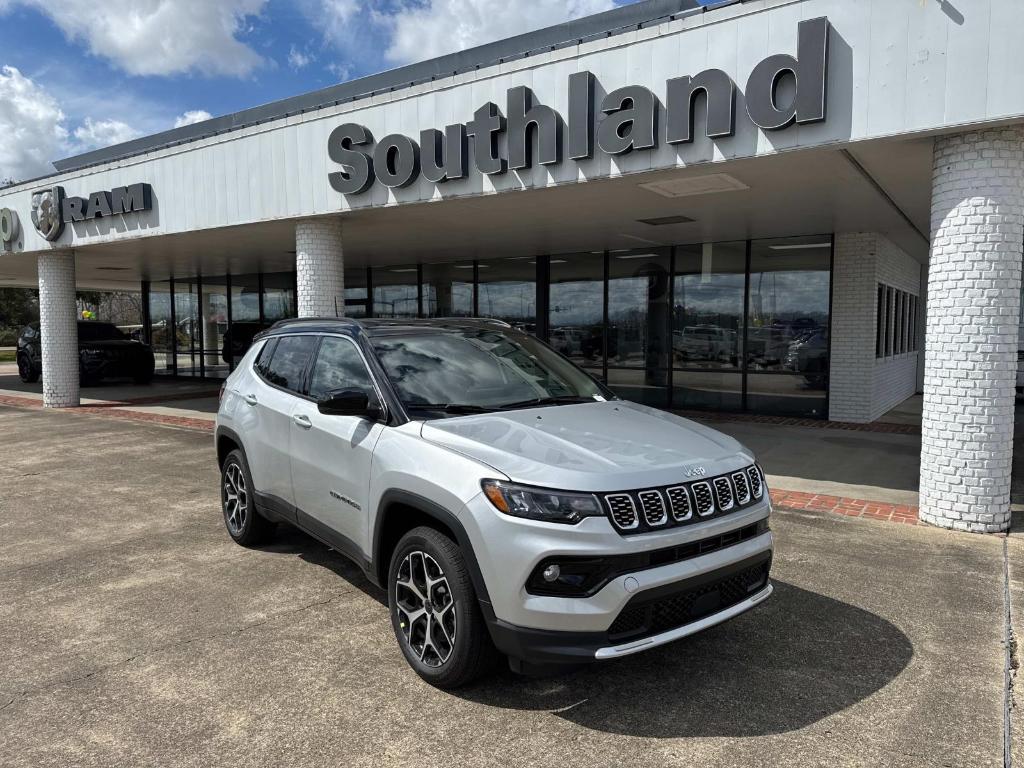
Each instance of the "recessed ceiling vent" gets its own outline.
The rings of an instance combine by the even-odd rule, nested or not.
[[[691,176],[668,179],[660,181],[640,184],[642,188],[668,198],[676,198],[749,189],[748,185],[727,174],[720,173],[701,176]]]
[[[689,217],[682,215],[671,215],[662,217],[642,219],[638,219],[638,223],[646,224],[652,226],[660,226],[690,223],[696,221]]]

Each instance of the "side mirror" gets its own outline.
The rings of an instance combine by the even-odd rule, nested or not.
[[[366,392],[352,390],[334,390],[326,394],[318,400],[317,404],[319,412],[326,415],[355,416],[375,421],[380,418],[382,411],[380,404],[375,396],[371,399]]]

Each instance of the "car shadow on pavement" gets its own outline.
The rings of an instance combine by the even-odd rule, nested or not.
[[[914,651],[908,637],[890,622],[858,607],[776,580],[774,596],[758,609],[698,635],[627,658],[588,666],[574,673],[548,678],[522,678],[503,669],[496,677],[454,695],[493,707],[548,711],[584,727],[616,734],[649,737],[742,737],[775,734],[805,727],[871,696],[897,677],[911,660]]]
[[[260,547],[261,551],[272,553],[297,555],[302,561],[328,569],[385,607],[385,618],[387,618],[387,593],[368,580],[358,566],[347,557],[331,549],[317,540],[289,525],[279,525],[273,543]]]

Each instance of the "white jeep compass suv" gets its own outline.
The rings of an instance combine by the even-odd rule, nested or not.
[[[356,561],[372,582],[385,589],[396,639],[409,664],[429,683],[450,689],[481,675],[499,650],[518,672],[616,658],[676,640],[740,614],[768,598],[773,542],[767,523],[771,507],[765,480],[751,453],[727,436],[674,415],[617,399],[609,390],[540,341],[495,320],[410,321],[309,319],[281,322],[259,336],[224,386],[215,428],[224,518],[231,538],[248,547],[266,539],[277,522],[288,522]]]

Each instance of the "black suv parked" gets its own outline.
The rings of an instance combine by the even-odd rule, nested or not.
[[[80,382],[85,386],[106,378],[131,377],[138,384],[149,383],[154,373],[154,357],[149,345],[130,339],[113,324],[91,321],[78,321],[78,340],[80,367]],[[27,383],[36,382],[41,374],[42,366],[39,323],[32,323],[24,328],[19,336],[17,344],[17,361],[20,378]]]

